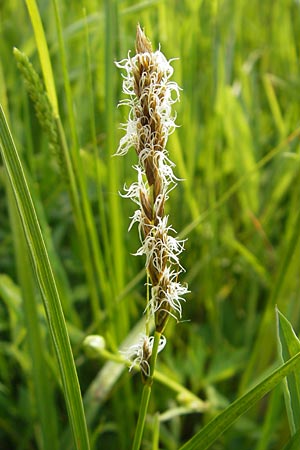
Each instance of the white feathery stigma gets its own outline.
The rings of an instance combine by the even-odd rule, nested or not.
[[[123,352],[124,356],[132,361],[129,371],[131,371],[135,366],[139,366],[142,372],[148,377],[150,373],[150,368],[149,361],[152,354],[153,345],[154,341],[154,337],[145,335],[146,334],[141,334],[137,343],[132,345],[127,351]],[[158,353],[162,351],[166,344],[166,339],[164,335],[161,335],[158,347]]]

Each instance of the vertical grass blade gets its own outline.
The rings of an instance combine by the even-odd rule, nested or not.
[[[21,163],[2,109],[0,106],[0,146],[3,159],[14,194],[22,224],[25,234],[35,272],[42,295],[53,345],[58,360],[64,394],[70,422],[74,437],[74,448],[81,450],[89,450],[89,443],[87,430],[79,384],[69,339],[58,293],[53,273],[38,220]]]
[[[106,136],[106,148],[109,179],[109,190],[113,193],[117,193],[119,188],[118,181],[118,177],[120,162],[111,157],[116,151],[117,147],[115,137],[116,130],[115,125],[115,113],[116,101],[114,89],[115,69],[113,62],[116,58],[116,43],[117,39],[116,32],[117,2],[106,0],[104,4],[105,18],[105,86]],[[111,213],[111,230],[112,238],[111,240],[116,291],[120,291],[124,283],[124,258],[122,240],[123,240],[122,231],[122,217],[121,208],[118,195],[110,195],[109,200],[109,206]],[[128,329],[128,315],[126,310],[123,306],[122,313],[122,321],[116,324],[118,337],[123,339]]]
[[[42,23],[38,8],[35,0],[26,0],[26,4],[34,31],[35,37],[36,42],[42,68],[44,80],[49,98],[54,112],[55,116],[58,116],[58,105],[55,86],[51,63],[46,40]]]
[[[295,371],[290,374],[285,385],[285,400],[291,433],[294,434],[299,427],[300,421],[300,376],[299,371]],[[300,351],[300,342],[295,333],[291,324],[281,312],[277,309],[276,311],[277,315],[277,333],[279,346],[281,357],[283,362],[287,361],[291,357]]]

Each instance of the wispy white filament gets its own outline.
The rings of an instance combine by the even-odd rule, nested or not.
[[[142,95],[146,96],[150,99],[149,104],[156,104],[155,110],[160,116],[162,128],[161,133],[165,140],[165,145],[169,135],[175,130],[176,126],[175,121],[177,115],[172,115],[172,104],[179,100],[180,96],[180,90],[176,82],[168,80],[173,74],[173,69],[170,63],[159,50],[153,53],[142,53],[143,61],[147,61],[149,66],[149,71],[153,70],[151,77],[151,83]],[[131,109],[126,127],[126,134],[121,140],[118,148],[116,154],[121,155],[126,154],[131,147],[135,145],[138,139],[137,123],[136,118],[136,108],[140,109],[141,99],[136,96],[135,89],[134,68],[136,71],[142,54],[138,54],[131,58],[129,51],[128,58],[116,63],[117,66],[125,71],[125,75],[123,75],[123,92],[131,98],[119,102],[121,106],[123,104],[129,105]],[[143,127],[142,133],[147,133],[147,128]],[[151,115],[151,106],[149,109]]]
[[[148,336],[144,334],[141,334],[139,339],[137,343],[133,345],[125,352],[124,351],[124,356],[128,358],[132,363],[129,369],[130,372],[135,366],[139,366],[145,375],[148,376],[150,375],[150,367],[149,362],[152,352],[154,340],[154,336]],[[158,353],[162,351],[166,344],[166,340],[165,336],[161,335],[159,342],[158,349]]]
[[[187,287],[182,285],[177,281],[179,272],[170,269],[170,267],[166,267],[164,271],[163,275],[158,285],[152,287],[151,294],[151,299],[149,305],[150,309],[153,315],[157,310],[162,309],[168,311],[174,311],[181,319],[182,313],[182,308],[181,301],[185,301],[183,296],[189,292]],[[172,312],[169,312],[172,316],[176,318]],[[159,301],[157,300],[159,297]]]
[[[151,225],[151,231],[142,242],[142,246],[137,251],[135,255],[146,255],[146,268],[151,261],[158,272],[162,271],[166,260],[171,263],[181,267],[178,256],[184,249],[183,244],[183,240],[178,240],[169,234],[170,231],[174,231],[171,226],[167,226],[168,216],[164,216],[163,220],[159,218],[159,222],[157,226]]]

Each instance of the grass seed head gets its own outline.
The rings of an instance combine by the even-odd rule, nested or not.
[[[183,269],[179,260],[179,255],[184,249],[183,242],[178,240],[174,236],[175,231],[168,223],[168,218],[165,214],[165,204],[169,193],[176,185],[178,180],[173,172],[174,164],[169,158],[166,146],[169,136],[176,127],[175,121],[176,115],[172,111],[172,106],[179,98],[179,86],[173,81],[169,81],[174,72],[172,66],[160,50],[153,51],[152,45],[138,24],[136,38],[136,54],[115,64],[125,72],[123,79],[123,91],[128,97],[120,103],[130,106],[128,122],[123,127],[126,133],[122,138],[116,154],[123,155],[127,153],[131,147],[134,147],[138,157],[138,164],[134,167],[138,174],[138,181],[126,189],[125,197],[130,197],[138,206],[138,210],[134,214],[129,228],[138,221],[141,244],[135,255],[145,255],[146,263],[146,269],[152,285],[152,297],[148,306],[154,317],[157,331],[163,332],[169,316],[181,317],[181,306],[180,302],[188,291],[177,281],[178,275]]]

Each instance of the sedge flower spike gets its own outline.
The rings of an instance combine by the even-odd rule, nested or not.
[[[176,238],[174,229],[168,223],[169,218],[165,213],[165,203],[169,196],[170,191],[176,186],[178,180],[173,172],[175,165],[170,159],[166,147],[169,135],[175,130],[176,126],[175,122],[176,114],[172,112],[172,106],[180,98],[180,90],[176,82],[169,80],[173,74],[173,68],[160,50],[153,51],[152,45],[138,24],[136,39],[136,54],[116,63],[117,67],[123,70],[123,92],[127,98],[121,101],[119,105],[126,105],[130,107],[127,123],[122,125],[125,134],[121,139],[116,155],[125,155],[131,148],[135,148],[138,158],[138,163],[133,167],[137,172],[137,181],[125,190],[123,196],[131,199],[138,207],[131,218],[130,229],[137,221],[141,245],[135,254],[145,256],[145,264],[151,287],[151,297],[145,309],[153,313],[156,331],[161,334],[165,327],[169,317],[181,318],[183,296],[188,292],[187,287],[180,284],[178,277],[183,270],[179,260],[179,254],[184,250],[184,243]],[[139,352],[135,361],[146,361]]]
[[[131,365],[129,371],[137,365],[140,367],[142,374],[146,377],[150,375],[150,365],[149,363],[152,353],[154,338],[153,336],[148,336],[144,334],[141,334],[138,342],[130,347],[126,352],[123,352],[126,357],[131,361]],[[162,335],[160,338],[158,348],[158,353],[163,350],[166,344],[166,338]]]

